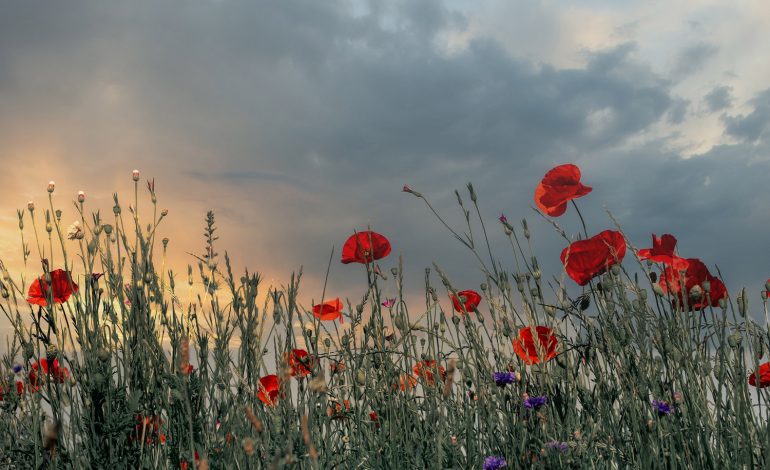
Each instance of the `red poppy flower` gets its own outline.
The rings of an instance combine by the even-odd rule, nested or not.
[[[379,429],[381,427],[380,426],[377,413],[375,411],[371,411],[369,415],[370,419],[374,424],[375,429]]]
[[[315,357],[309,355],[307,351],[303,349],[293,349],[287,356],[287,360],[290,368],[289,372],[291,376],[298,377],[296,376],[304,377],[312,373],[312,370],[315,369],[316,359]]]
[[[327,320],[331,321],[343,318],[341,311],[343,305],[339,298],[325,302],[322,304],[313,306],[313,315],[321,320]]]
[[[728,294],[724,283],[719,279],[711,275],[706,266],[702,261],[696,258],[686,259],[688,265],[684,275],[684,284],[687,293],[692,294],[695,287],[699,287],[701,295],[692,295],[688,298],[687,303],[689,310],[699,310],[709,305],[713,307],[718,307],[720,299],[727,298]],[[671,267],[667,267],[661,275],[659,281],[659,285],[664,293],[670,294],[676,296],[680,305],[684,305],[684,300],[681,290],[681,273]],[[704,281],[708,281],[710,285],[708,295],[709,299],[706,299],[706,291],[702,285]]]
[[[514,352],[526,363],[530,365],[549,360],[556,356],[556,350],[558,341],[552,329],[544,326],[535,326],[539,345],[535,344],[531,327],[522,328],[518,333],[518,337],[513,340]]]
[[[68,273],[60,268],[49,273],[51,278],[51,289],[54,303],[62,303],[67,301],[72,294],[78,292],[78,285],[73,281]],[[45,281],[45,276],[41,276],[30,284],[27,301],[31,304],[38,305],[44,307],[48,305],[49,289],[49,283]]]
[[[49,377],[59,383],[64,383],[70,375],[69,370],[65,367],[60,366],[58,359],[54,359],[50,364],[46,358],[43,358],[31,365],[28,377],[32,391],[37,391],[42,381]]]
[[[413,368],[414,374],[424,380],[429,385],[434,385],[434,373],[438,372],[441,376],[442,381],[445,380],[446,374],[444,367],[437,364],[435,360],[425,360],[416,364]]]
[[[770,385],[770,361],[759,366],[759,368],[757,372],[751,374],[748,378],[748,383],[755,387],[764,388]],[[757,384],[757,377],[759,377],[759,384]]]
[[[565,164],[556,167],[547,172],[537,187],[535,193],[534,199],[539,209],[548,215],[553,217],[562,215],[566,212],[567,204],[570,200],[586,195],[593,189],[580,183],[581,172],[577,166],[572,164]]]
[[[465,290],[457,293],[458,297],[450,294],[454,309],[458,312],[463,313],[463,307],[465,308],[465,312],[470,312],[474,311],[481,301],[481,295],[472,290]]]
[[[625,240],[620,232],[610,230],[606,230],[590,238],[573,242],[563,250],[560,257],[568,275],[581,286],[585,285],[593,278],[603,273],[610,267],[620,262],[624,258],[626,250]]]
[[[679,257],[675,254],[675,248],[677,241],[673,235],[665,234],[659,238],[653,233],[653,247],[649,249],[639,249],[638,254],[639,260],[648,260],[664,264],[672,267],[677,270],[685,270],[687,267],[687,261]]]
[[[347,414],[350,410],[350,404],[349,400],[343,400],[343,403],[335,402],[333,409],[331,406],[327,407],[327,415],[332,419],[345,419],[347,416]]]
[[[391,246],[387,238],[382,235],[372,231],[364,231],[355,234],[348,238],[343,247],[341,263],[346,264],[354,262],[365,264],[383,258],[389,254],[391,250]]]
[[[275,401],[279,394],[279,381],[277,375],[268,375],[259,379],[260,385],[257,397],[263,402],[269,406],[273,406],[277,403]]]

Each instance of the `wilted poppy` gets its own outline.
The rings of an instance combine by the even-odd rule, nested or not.
[[[526,327],[519,330],[517,338],[513,338],[513,344],[514,352],[526,363],[531,365],[536,364],[542,361],[544,362],[549,360],[556,356],[556,350],[558,341],[552,329],[544,326],[535,326],[539,345],[536,345],[533,336],[531,327]]]
[[[47,358],[41,358],[38,362],[32,363],[28,376],[31,388],[33,392],[38,390],[40,383],[48,377],[59,383],[64,383],[70,375],[69,370],[65,367],[61,366],[58,359],[54,359],[49,362]]]
[[[684,285],[688,294],[687,305],[690,310],[699,310],[707,306],[718,307],[720,299],[727,298],[728,294],[724,283],[719,279],[711,275],[706,266],[702,261],[696,258],[686,259],[688,265],[684,275]],[[684,298],[681,291],[681,272],[668,266],[661,275],[658,283],[664,293],[675,295],[680,305],[684,306]],[[702,284],[708,280],[709,285],[708,293]]]
[[[16,386],[17,395],[20,396],[23,394],[24,390],[24,386],[23,382],[17,380],[15,384]],[[2,386],[0,386],[0,401],[4,401],[4,391]]]
[[[391,250],[391,246],[387,238],[380,234],[372,231],[363,231],[355,234],[348,238],[343,247],[341,263],[346,264],[354,262],[365,264],[383,258],[389,254]]]
[[[309,355],[307,351],[303,349],[293,349],[287,356],[289,367],[289,375],[296,377],[304,377],[312,373],[312,371],[315,367],[316,362],[316,358]]]
[[[481,301],[481,295],[472,290],[465,290],[457,293],[459,296],[450,295],[454,308],[457,312],[464,313],[463,308],[464,306],[466,312],[470,312],[474,311]]]
[[[662,235],[660,238],[653,234],[653,244],[652,248],[646,249],[639,249],[638,254],[639,260],[648,260],[664,264],[672,267],[677,270],[685,270],[687,267],[687,261],[679,257],[675,254],[675,249],[677,241],[673,235],[667,234]]]
[[[327,320],[331,321],[339,319],[342,317],[341,309],[343,308],[343,305],[339,298],[327,301],[322,304],[313,306],[313,315],[321,320]]]
[[[158,415],[148,416],[138,414],[134,416],[137,423],[134,430],[129,437],[129,442],[140,442],[143,436],[147,445],[158,443],[164,444],[166,440],[165,435],[159,431],[163,421]]]
[[[770,385],[770,361],[759,366],[757,372],[751,374],[748,379],[749,384],[755,387],[764,388]],[[759,381],[757,384],[757,377],[759,377]]]
[[[279,394],[279,381],[277,375],[272,374],[260,378],[259,381],[260,382],[259,391],[257,395],[257,398],[269,406],[273,406],[277,403],[275,401]]]
[[[393,387],[394,389],[398,387],[402,391],[410,390],[414,388],[417,384],[417,379],[412,376],[408,374],[401,374],[399,377],[399,385],[394,384]]]
[[[68,273],[60,268],[49,273],[51,279],[49,292],[49,283],[45,281],[45,276],[41,276],[30,284],[27,301],[31,304],[38,305],[44,307],[48,305],[48,299],[50,294],[53,298],[54,303],[60,304],[67,301],[72,294],[78,292],[78,285],[73,281]]]
[[[535,193],[534,199],[539,209],[548,215],[553,217],[563,215],[565,212],[569,201],[587,194],[591,192],[593,188],[583,185],[580,181],[581,172],[577,166],[572,164],[565,164],[556,167],[547,172],[537,187]]]
[[[625,240],[620,232],[610,230],[606,230],[590,238],[574,242],[562,251],[560,258],[569,277],[582,286],[587,284],[593,278],[603,273],[610,267],[620,262],[624,258],[626,250]]]
[[[330,372],[332,375],[337,373],[341,373],[345,371],[345,362],[343,361],[332,361],[330,364]]]
[[[443,382],[445,380],[446,374],[444,367],[437,364],[435,360],[424,360],[417,363],[413,368],[414,374],[422,379],[426,383],[433,386],[435,382],[434,377],[434,373],[439,373]]]

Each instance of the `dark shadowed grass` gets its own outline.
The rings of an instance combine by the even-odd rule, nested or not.
[[[467,234],[446,226],[476,257],[484,275],[478,281],[483,302],[472,312],[455,312],[447,299],[469,286],[455,286],[437,262],[425,271],[424,284],[424,307],[408,312],[400,259],[384,274],[372,264],[357,265],[366,281],[358,299],[348,301],[343,324],[318,320],[298,299],[302,270],[281,288],[264,287],[259,273],[233,273],[228,255],[218,253],[214,213],[205,216],[205,249],[183,275],[165,266],[168,240],[156,240],[156,230],[167,214],[157,209],[154,184],[148,183],[150,210],[138,217],[138,185],[132,206],[125,207],[116,194],[113,214],[85,216],[84,201],[75,202],[81,229],[68,231],[55,207],[18,212],[26,259],[46,259],[39,272],[44,277],[57,268],[75,273],[79,288],[67,302],[32,306],[25,301],[31,281],[17,280],[3,268],[1,308],[14,330],[0,368],[0,466],[14,468],[471,468],[507,462],[508,467],[756,468],[768,465],[767,389],[751,388],[746,380],[768,350],[768,325],[753,322],[746,291],[720,308],[689,312],[665,296],[650,279],[661,267],[637,261],[631,255],[580,291],[562,273],[549,279],[540,271],[526,222],[519,229],[501,220],[515,259],[513,268],[494,259],[472,185],[468,186],[473,213],[456,194],[467,223]],[[551,327],[559,338],[556,358],[529,366],[515,354],[511,343],[521,328],[540,325]],[[310,375],[292,378],[286,356],[297,347],[308,350]],[[281,387],[272,407],[259,400],[260,377],[276,374]],[[57,361],[70,375],[42,374],[33,385],[29,373],[40,358]],[[383,292],[391,283],[399,295],[386,307]],[[436,361],[428,373],[416,374],[413,367],[423,361]],[[555,224],[567,243],[568,234]]]

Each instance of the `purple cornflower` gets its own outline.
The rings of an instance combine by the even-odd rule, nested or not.
[[[509,222],[507,220],[507,217],[503,214],[501,214],[499,218],[500,222],[505,224],[505,223]]]
[[[672,410],[671,405],[664,401],[660,400],[653,400],[652,405],[657,411],[659,416],[665,416],[671,414]]]
[[[516,374],[513,372],[502,371],[504,372],[493,372],[493,378],[497,386],[503,387],[507,384],[511,384],[516,382]]]
[[[507,462],[503,456],[496,456],[489,456],[484,460],[483,469],[486,470],[496,470],[501,469],[507,467]]]
[[[23,370],[23,366],[19,364],[15,364],[12,369],[14,373],[19,373]]]
[[[538,409],[548,403],[548,396],[539,396],[537,397],[529,397],[524,400],[524,407],[530,409]]]
[[[554,440],[553,440],[551,441],[550,441],[546,444],[549,449],[553,451],[557,451],[562,453],[566,453],[568,450],[568,445],[566,442],[562,442]]]
[[[389,308],[393,306],[395,304],[396,300],[395,298],[391,299],[386,299],[386,300],[382,302],[382,306]]]

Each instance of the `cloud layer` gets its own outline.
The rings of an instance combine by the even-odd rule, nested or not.
[[[513,264],[495,217],[529,218],[543,271],[559,274],[560,239],[530,208],[536,183],[555,163],[576,162],[595,191],[580,204],[592,232],[611,226],[601,206],[611,209],[636,245],[648,246],[651,232],[677,234],[684,255],[719,264],[732,291],[745,283],[757,291],[770,271],[757,255],[765,250],[761,235],[770,229],[770,198],[767,193],[770,87],[762,68],[747,67],[758,59],[754,42],[770,37],[754,2],[739,4],[726,13],[715,5],[673,9],[666,18],[649,13],[651,6],[596,2],[527,6],[528,2],[350,1],[142,1],[120,4],[81,0],[73,2],[19,2],[0,17],[0,195],[1,258],[19,266],[14,210],[34,198],[42,203],[47,180],[59,182],[56,196],[70,218],[75,214],[68,202],[80,188],[89,192],[89,205],[109,214],[113,190],[129,200],[132,188],[128,175],[135,166],[156,177],[162,203],[171,210],[166,229],[179,272],[203,246],[197,235],[207,208],[219,215],[223,243],[237,261],[283,284],[291,271],[304,264],[307,297],[319,298],[329,252],[336,247],[329,288],[336,295],[361,296],[364,285],[360,270],[336,263],[345,237],[368,226],[390,237],[395,252],[385,265],[391,267],[403,253],[410,292],[421,291],[423,271],[435,259],[463,289],[482,282],[474,257],[455,242],[419,200],[399,190],[405,183],[425,194],[459,231],[464,221],[453,191],[474,182],[490,236],[503,263]],[[580,224],[571,210],[560,223],[576,233]],[[743,25],[731,29],[717,21],[721,14]],[[591,29],[580,28],[579,19],[591,17]],[[530,42],[508,31],[530,31]]]

